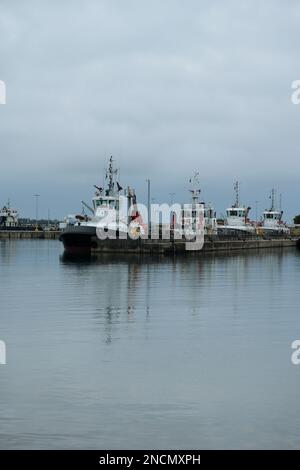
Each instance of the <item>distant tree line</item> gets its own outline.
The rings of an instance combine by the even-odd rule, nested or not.
[[[46,219],[38,219],[38,221],[37,222],[42,225],[46,225],[49,222],[49,224],[57,224],[60,222],[56,219],[48,219],[50,220]],[[19,222],[22,224],[35,224],[36,222],[36,220],[35,219],[25,218],[19,218]]]
[[[300,225],[300,214],[298,215],[296,215],[293,220],[295,225]]]

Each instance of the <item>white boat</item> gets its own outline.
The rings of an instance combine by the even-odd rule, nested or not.
[[[235,203],[230,207],[226,209],[226,217],[223,225],[218,225],[218,232],[236,233],[242,232],[255,233],[255,226],[250,221],[248,217],[251,207],[243,206],[240,202],[240,195],[239,182],[235,182],[234,186],[235,196]]]
[[[68,214],[61,223],[60,221],[59,224],[59,230],[63,230],[67,228],[68,226],[72,226],[76,224],[77,220],[76,221],[76,216],[73,214]]]
[[[282,221],[283,215],[283,210],[278,210],[277,206],[276,197],[276,190],[272,189],[270,197],[271,201],[271,205],[270,209],[264,211],[263,218],[262,227],[265,233],[274,234],[289,234],[290,230],[288,226]]]
[[[17,210],[10,207],[10,201],[8,201],[7,205],[3,207],[0,211],[0,228],[6,228],[17,227],[19,224],[18,217],[19,215]]]
[[[217,234],[217,223],[216,214],[213,207],[211,203],[206,203],[199,200],[199,198],[201,191],[199,187],[199,173],[195,172],[194,176],[188,182],[193,185],[191,190],[190,188],[192,203],[187,205],[188,207],[183,206],[182,211],[182,227],[181,231],[189,235],[189,229],[191,233],[195,233],[196,225],[200,218],[199,212],[203,211],[204,221],[204,235],[210,235]]]

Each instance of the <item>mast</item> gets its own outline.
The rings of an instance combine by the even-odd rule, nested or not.
[[[273,188],[271,191],[271,197],[270,195],[271,202],[271,206],[270,211],[276,211],[276,190]]]
[[[240,185],[239,181],[236,181],[234,184],[235,198],[235,202],[234,207],[238,208],[240,204]]]
[[[108,178],[108,195],[110,196],[114,196],[115,190],[115,176],[118,172],[118,169],[114,169],[113,164],[113,157],[111,156],[109,160],[109,166],[107,170],[106,171],[106,178]]]
[[[197,206],[199,201],[199,197],[201,190],[199,187],[199,172],[194,172],[194,177],[189,179],[189,183],[192,184],[192,189],[189,189],[192,195],[192,201],[191,214],[187,217],[191,218],[191,226],[193,230],[196,228],[197,218]]]
[[[189,182],[194,184],[193,185],[192,189],[188,190],[192,193],[192,206],[193,208],[196,206],[201,190],[199,187],[199,172],[195,172],[193,178],[194,179],[190,178]]]
[[[280,192],[279,199],[279,211],[282,212],[282,195]]]
[[[147,184],[147,206],[148,214],[148,236],[149,236],[151,228],[151,192],[151,182],[149,178],[146,180]]]

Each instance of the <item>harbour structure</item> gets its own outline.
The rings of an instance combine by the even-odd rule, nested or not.
[[[184,205],[179,205],[182,217],[179,222],[173,213],[170,214],[170,236],[167,240],[160,236],[164,230],[164,224],[158,223],[159,238],[152,238],[153,231],[157,224],[151,223],[151,231],[147,229],[150,225],[144,223],[138,209],[135,192],[132,188],[128,186],[124,191],[119,182],[119,173],[114,166],[114,162],[111,156],[105,177],[107,188],[95,186],[96,191],[92,200],[92,206],[82,201],[84,207],[89,213],[84,212],[75,216],[72,220],[67,221],[66,226],[60,236],[66,251],[95,253],[116,252],[114,253],[163,254],[186,253],[186,251],[193,251],[193,246],[187,250],[187,241],[183,229],[188,230],[188,226],[194,231],[198,215],[197,211],[199,206],[204,213],[205,222],[204,229],[204,246],[201,252],[218,252],[259,248],[277,248],[295,246],[296,240],[289,239],[286,233],[274,240],[269,237],[264,237],[263,227],[259,233],[255,224],[248,219],[250,208],[240,204],[239,182],[234,184],[235,200],[233,205],[226,210],[225,225],[218,225],[215,212],[211,204],[199,203],[201,192],[198,179],[198,173],[190,180],[191,186],[190,190],[192,202],[187,210]],[[182,233],[182,238],[175,236],[178,229]]]
[[[80,214],[68,216],[58,229],[49,230],[49,235],[43,227],[38,231],[31,225],[19,224],[18,211],[12,208],[9,201],[0,211],[0,238],[60,238],[67,250],[95,252],[107,251],[113,252],[164,253],[179,253],[187,251],[186,240],[182,229],[182,239],[176,239],[175,232],[180,226],[171,217],[170,234],[170,239],[151,239],[152,234],[143,220],[138,208],[135,191],[130,187],[122,188],[119,181],[119,172],[114,166],[114,162],[111,156],[105,176],[107,187],[96,186],[91,206],[82,200],[84,211]],[[187,211],[184,205],[179,205],[185,223],[181,225],[181,229],[190,227],[194,231],[197,218],[196,208],[200,205],[204,215],[204,232],[205,240],[203,252],[212,251],[229,251],[239,249],[292,246],[296,244],[296,237],[291,240],[289,227],[282,221],[283,211],[277,208],[276,191],[272,189],[271,198],[271,207],[264,211],[262,221],[257,225],[248,218],[250,208],[240,204],[240,190],[238,181],[234,184],[235,195],[235,201],[226,211],[226,216],[224,225],[217,224],[216,214],[211,203],[200,202],[199,172],[195,174],[190,180],[191,185],[190,190],[192,203]],[[163,228],[159,223],[159,233]]]

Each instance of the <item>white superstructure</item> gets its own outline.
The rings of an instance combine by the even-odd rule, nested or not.
[[[183,227],[186,233],[191,226],[191,231],[194,231],[196,226],[197,221],[199,221],[201,211],[203,211],[204,221],[204,233],[212,235],[217,233],[217,223],[216,214],[213,207],[211,203],[206,204],[205,202],[199,201],[199,197],[202,190],[199,187],[199,173],[195,172],[194,176],[189,181],[192,185],[192,189],[189,189],[191,196],[192,200],[192,204],[187,208],[183,206],[182,213],[182,229]]]
[[[75,216],[76,220],[74,226],[89,227],[95,227],[99,236],[103,232],[108,232],[115,233],[117,236],[123,233],[126,234],[130,231],[132,237],[135,231],[137,235],[145,234],[145,226],[140,223],[140,219],[136,204],[136,197],[134,189],[129,187],[124,191],[117,180],[118,173],[118,169],[114,169],[112,156],[110,157],[109,166],[106,171],[105,179],[109,182],[107,189],[95,185],[96,191],[92,200],[93,208],[82,201],[83,205],[90,211],[92,215],[81,214]],[[131,207],[131,213],[129,210]]]
[[[6,228],[18,226],[19,222],[18,221],[18,211],[15,209],[11,208],[10,203],[10,201],[8,201],[7,205],[3,207],[0,211],[0,227],[6,227]]]
[[[276,190],[272,189],[270,197],[271,201],[271,206],[269,210],[265,210],[263,214],[263,219],[262,226],[265,231],[275,232],[279,232],[289,233],[290,229],[287,226],[282,220],[283,214],[282,210],[277,208],[277,203]]]
[[[219,229],[239,230],[249,232],[255,232],[255,228],[253,224],[250,223],[248,216],[251,209],[250,207],[243,206],[240,202],[240,197],[239,182],[235,182],[234,186],[235,196],[235,203],[230,207],[226,209],[226,215],[225,222],[224,226],[220,226]]]

